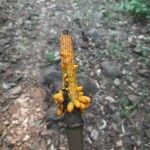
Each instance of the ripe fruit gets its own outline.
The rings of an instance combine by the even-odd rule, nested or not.
[[[79,96],[78,99],[80,102],[86,104],[86,103],[90,103],[91,101],[89,97],[85,96]]]
[[[59,108],[63,111],[64,111],[64,105],[62,103]]]
[[[87,96],[84,97],[87,99],[88,103],[91,103],[91,98]]]
[[[53,99],[56,100],[60,98],[61,97],[63,97],[63,95],[60,91],[59,93],[57,93],[53,95]]]
[[[58,116],[60,116],[64,113],[63,112],[59,107],[56,112],[57,117]]]
[[[65,102],[64,101],[64,100],[63,96],[62,96],[58,98],[58,102],[61,103]]]
[[[80,102],[86,104],[84,103],[88,103],[88,101],[85,96],[79,96],[78,99]]]
[[[80,108],[80,106],[81,106],[79,101],[78,100],[74,100],[74,104],[76,108]]]
[[[73,102],[69,102],[67,106],[67,111],[71,113],[74,109],[74,105]]]
[[[81,103],[80,102],[81,107],[80,105],[80,110],[84,110],[86,108],[85,104]]]

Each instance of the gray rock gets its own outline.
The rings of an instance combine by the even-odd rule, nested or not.
[[[30,149],[32,150],[36,150],[39,149],[40,143],[37,141],[36,141],[31,145]]]
[[[3,46],[8,43],[8,40],[4,39],[1,39],[0,42],[0,46]]]
[[[52,92],[57,91],[61,88],[61,73],[59,71],[53,70],[48,67],[46,68],[41,70],[40,75],[40,82],[47,87],[51,89]]]
[[[87,77],[88,76],[79,75],[78,79],[79,77],[79,84],[81,84],[82,85],[84,89],[85,95],[94,96],[98,91],[98,89],[96,85],[91,78]]]
[[[114,84],[117,86],[119,86],[121,82],[120,79],[116,78],[114,81]]]
[[[20,84],[19,86],[17,86],[13,88],[9,91],[9,95],[18,95],[22,93],[22,88]]]
[[[87,35],[94,39],[95,39],[99,38],[100,34],[97,29],[94,28],[90,29],[87,33]]]
[[[54,107],[50,107],[47,111],[44,117],[45,120],[48,121],[56,121],[61,119],[62,117],[63,119],[63,115],[59,117],[56,115],[56,106],[52,106]]]
[[[140,69],[138,72],[139,75],[141,76],[149,79],[150,77],[150,71],[145,69],[140,70],[142,69]]]
[[[132,50],[132,51],[138,54],[142,54],[143,51],[142,48],[135,48],[133,49]]]
[[[97,130],[95,128],[91,133],[90,135],[93,140],[96,140],[98,138],[98,134],[99,135]]]
[[[15,83],[13,83],[3,82],[2,84],[2,88],[5,90],[7,90],[15,86]]]
[[[148,129],[146,130],[145,131],[146,136],[150,139],[150,129]]]
[[[102,67],[104,73],[109,76],[117,78],[117,77],[121,77],[122,75],[122,73],[120,67],[115,63],[117,62],[111,61],[106,61],[108,60],[104,61],[101,63],[101,67]]]
[[[1,63],[0,61],[0,73],[8,68],[10,64],[8,63]]]

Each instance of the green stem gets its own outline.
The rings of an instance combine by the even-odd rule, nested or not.
[[[83,120],[81,114],[82,113],[78,110],[76,109],[71,113],[67,113],[65,116],[66,131],[68,140],[69,150],[82,150],[84,149],[83,132]]]

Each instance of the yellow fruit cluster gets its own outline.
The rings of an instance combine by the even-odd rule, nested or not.
[[[63,90],[61,90],[53,96],[53,98],[58,107],[56,114],[59,116],[66,112],[67,112],[71,113],[75,108],[80,110],[81,112],[88,108],[91,102],[91,99],[87,96],[84,95],[83,88],[82,86],[78,86],[77,83],[77,73],[76,73],[78,65],[75,64],[74,61],[73,45],[72,38],[69,34],[63,33],[61,35],[60,41],[61,45],[60,52],[61,60],[62,78],[62,89],[66,89],[64,90],[68,92],[67,93],[69,101],[65,99]]]

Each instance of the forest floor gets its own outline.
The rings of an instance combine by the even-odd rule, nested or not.
[[[116,2],[113,0],[101,0],[86,1],[72,0],[68,1],[58,0],[1,0],[0,3],[0,150],[64,150],[68,149],[63,120],[55,116],[55,105],[51,97],[53,93],[60,88],[61,78],[60,73],[59,42],[60,32],[67,28],[70,31],[73,37],[75,44],[76,61],[79,66],[79,74],[80,82],[85,88],[85,92],[92,97],[92,106],[83,114],[84,124],[85,150],[149,150],[150,146],[150,64],[150,23],[146,22],[133,22],[131,16],[122,13],[116,9]]]

